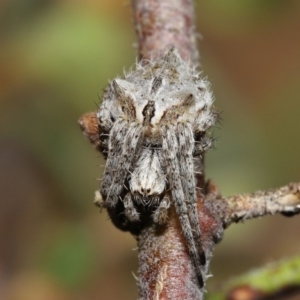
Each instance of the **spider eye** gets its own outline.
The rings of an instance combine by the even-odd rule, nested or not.
[[[140,191],[141,191],[141,195],[142,194],[145,196],[149,195],[149,194],[151,191],[151,189],[149,188],[146,189],[142,187]]]

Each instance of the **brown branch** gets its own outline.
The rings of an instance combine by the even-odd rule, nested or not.
[[[198,64],[199,60],[199,54],[197,48],[195,29],[193,1],[191,0],[133,0],[133,10],[138,40],[139,57],[142,58],[154,60],[167,50],[173,45],[177,48],[182,58],[187,61],[191,60],[193,64]]]
[[[138,241],[139,253],[138,257],[139,261],[139,275],[138,282],[140,299],[202,299],[203,291],[199,286],[194,269],[189,258],[185,240],[182,235],[178,217],[173,208],[169,215],[168,227],[158,229],[153,225],[144,229],[137,237]],[[198,194],[198,207],[199,221],[202,232],[202,240],[208,263],[206,265],[203,271],[204,279],[206,279],[210,260],[212,255],[212,250],[215,243],[221,240],[223,233],[223,225],[216,211],[221,210],[227,210],[226,204],[222,201],[215,203],[211,201],[215,195],[211,190],[206,196],[208,201],[203,201],[203,195]]]
[[[290,216],[294,215],[300,212],[300,183],[291,183],[278,189],[267,191],[258,191],[254,193],[234,196],[222,199],[223,202],[226,202],[227,208],[226,212],[222,217],[223,222],[225,227],[227,227],[234,222],[238,222],[262,216],[269,214],[282,213],[283,215]]]
[[[181,228],[174,210],[171,211],[168,227],[162,230],[158,230],[153,226],[147,228],[138,236],[139,256],[139,279],[138,283],[139,287],[139,299],[197,299],[201,298],[201,293],[198,287],[198,282],[194,275],[193,267],[188,257],[185,242],[181,233]],[[189,280],[191,277],[194,280]],[[186,282],[188,278],[188,284]]]

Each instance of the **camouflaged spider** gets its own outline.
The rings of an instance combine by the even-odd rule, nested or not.
[[[202,155],[211,146],[211,140],[206,134],[208,129],[215,124],[217,117],[216,111],[212,106],[213,98],[209,88],[209,83],[201,78],[198,73],[181,59],[176,49],[173,47],[154,63],[150,61],[137,64],[135,70],[126,75],[124,79],[114,79],[106,89],[104,94],[103,101],[97,114],[99,140],[98,147],[107,160],[100,191],[103,201],[114,224],[121,229],[136,232],[149,218],[159,226],[168,223],[168,208],[173,205],[180,221],[182,232],[185,238],[191,260],[195,269],[201,288],[203,284],[201,267],[207,262],[201,242],[201,233],[197,211],[196,184],[195,173],[201,173],[203,168]]]

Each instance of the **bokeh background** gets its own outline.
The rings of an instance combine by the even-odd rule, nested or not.
[[[0,5],[0,299],[10,300],[137,299],[137,291],[134,275],[137,271],[136,244],[133,237],[114,228],[103,211],[102,215],[93,205],[94,192],[98,187],[102,171],[103,159],[83,137],[77,125],[77,119],[84,113],[96,109],[108,80],[120,75],[134,63],[136,54],[134,29],[129,1],[77,0],[1,0]],[[224,195],[228,195],[280,186],[292,181],[300,181],[300,117],[300,1],[278,0],[211,0],[196,1],[197,25],[202,37],[199,43],[204,74],[212,83],[217,105],[222,112],[221,126],[214,131],[217,141],[216,148],[207,155],[207,176],[214,179]],[[224,239],[216,248],[211,268],[213,276],[208,283],[210,290],[227,279],[268,262],[300,253],[300,217],[288,218],[281,216],[272,216],[232,226],[226,231]]]

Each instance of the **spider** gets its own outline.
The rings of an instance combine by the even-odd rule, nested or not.
[[[190,257],[199,281],[199,285],[203,288],[203,281],[201,267],[207,263],[201,240],[201,231],[197,211],[196,186],[195,174],[199,173],[203,170],[202,154],[211,147],[211,140],[207,134],[207,130],[217,122],[218,114],[212,105],[213,101],[208,82],[200,77],[199,73],[182,60],[174,46],[156,61],[144,61],[137,64],[135,70],[126,75],[124,79],[114,79],[105,90],[102,103],[97,114],[98,132],[99,142],[97,146],[107,160],[100,191],[103,201],[102,206],[106,207],[114,224],[121,229],[136,233],[148,222],[153,222],[159,226],[167,225],[168,219],[168,213],[170,206],[174,206],[179,219]]]

